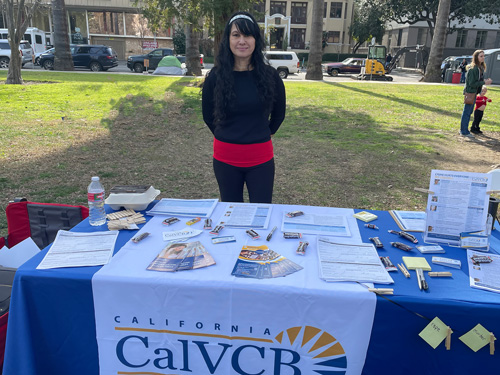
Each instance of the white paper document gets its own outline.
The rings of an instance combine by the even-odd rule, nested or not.
[[[19,243],[11,248],[3,247],[0,251],[0,265],[11,268],[18,268],[28,260],[41,251],[30,236],[28,238]]]
[[[150,210],[145,213],[149,215],[161,215],[184,216],[201,217],[206,218],[210,217],[217,204],[218,199],[192,199],[188,200],[178,199],[163,198]]]
[[[54,243],[36,269],[44,269],[68,267],[96,266],[107,264],[112,257],[115,244],[118,235],[118,231],[108,231],[84,233],[64,231],[59,230]]]
[[[431,243],[443,243],[455,246],[460,246],[460,233],[484,230],[486,225],[489,202],[489,194],[491,179],[489,174],[478,173],[432,170],[429,191],[433,193],[428,195],[426,225],[424,237],[424,242]]]
[[[467,250],[467,260],[471,287],[500,293],[500,255],[491,253],[478,252],[471,250]],[[479,259],[484,258],[482,257],[491,259],[491,262],[487,263],[474,263],[473,260],[476,256]]]
[[[228,227],[241,228],[267,229],[270,220],[272,205],[262,204],[229,203],[226,207],[218,224]]]
[[[363,243],[355,244],[344,244],[332,242],[331,238],[319,237],[317,241],[317,248],[320,267],[320,277],[326,281],[348,281],[369,282],[387,284],[393,283],[393,280],[381,262],[378,254],[373,244],[367,244]]]
[[[390,213],[393,217],[401,230],[408,231],[423,232],[425,229],[426,217],[426,213],[422,211],[405,211],[391,210]]]
[[[282,223],[282,232],[296,232],[308,234],[314,234],[330,236],[337,236],[350,237],[351,235],[346,216],[341,215],[319,214],[306,214],[289,218],[284,212]]]

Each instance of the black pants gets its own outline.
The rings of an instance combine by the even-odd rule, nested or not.
[[[214,171],[219,187],[221,201],[226,202],[243,202],[243,190],[245,182],[248,190],[250,203],[271,203],[273,190],[275,168],[274,159],[259,165],[251,167],[236,167],[213,159],[213,165]]]
[[[471,126],[471,130],[479,131],[480,129],[479,125],[482,119],[484,112],[484,111],[479,110],[475,110],[474,113],[474,118],[473,122]]]

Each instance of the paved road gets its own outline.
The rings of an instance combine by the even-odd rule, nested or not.
[[[418,83],[422,77],[420,72],[412,70],[395,70],[390,75],[393,79],[393,83]],[[125,74],[138,75],[138,73],[131,72],[126,66],[126,61],[120,61],[118,66],[107,71],[106,73]],[[344,82],[355,81],[350,75],[340,75],[337,77],[331,77],[325,74],[322,79],[326,82]],[[289,75],[286,80],[293,81],[301,81],[310,82],[305,80],[305,72],[299,72],[301,73]],[[29,63],[22,69],[25,70],[44,70],[40,67]],[[201,70],[204,76],[214,64],[205,64],[205,69]],[[90,72],[86,69],[76,69],[77,72],[86,72],[92,74],[101,74],[99,73]],[[383,83],[389,83],[382,81],[376,81]],[[357,82],[363,82],[362,80]]]

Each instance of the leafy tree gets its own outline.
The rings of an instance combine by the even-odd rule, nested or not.
[[[70,49],[67,20],[67,15],[64,0],[52,0],[52,11],[54,23],[54,46],[55,50],[54,57],[54,70],[69,71],[75,70]]]
[[[349,32],[355,42],[353,49],[354,54],[364,42],[369,41],[374,37],[378,40],[382,39],[385,32],[385,16],[383,8],[374,6],[366,1],[355,2],[354,14],[354,18],[349,30]]]
[[[21,75],[22,59],[20,55],[19,48],[20,43],[23,38],[32,17],[40,4],[40,0],[33,0],[33,2],[27,2],[24,0],[0,0],[0,9],[5,9],[6,21],[8,32],[8,38],[11,50],[11,57],[7,77],[6,84],[22,84],[23,80]]]
[[[403,24],[406,23],[412,25],[418,22],[423,21],[427,23],[432,37],[433,37],[438,13],[439,0],[366,0],[372,9],[382,9],[388,20]],[[450,0],[450,11],[447,18],[448,24],[454,22],[463,23],[475,18],[481,18],[485,19],[491,23],[497,22],[500,15],[500,0]]]
[[[323,14],[324,0],[313,0],[312,21],[310,48],[306,77],[306,79],[315,80],[322,80],[323,78],[322,65],[321,67],[323,49],[322,51],[323,22]]]
[[[447,20],[449,16],[451,1],[453,0],[440,0],[438,10],[434,37],[432,41],[428,64],[424,78],[425,82],[441,82],[441,74],[440,65],[443,58],[443,51],[445,46],[446,36]]]
[[[186,36],[184,32],[183,28],[177,26],[175,29],[173,36],[173,41],[175,52],[178,54],[185,54],[186,48]]]
[[[148,18],[151,25],[152,30],[155,31],[162,27],[168,28],[173,26],[174,18],[180,24],[184,25],[186,37],[186,57],[187,75],[201,75],[201,67],[199,59],[199,36],[202,29],[201,20],[203,16],[203,0],[186,0],[182,1],[172,0],[144,0],[143,14]]]

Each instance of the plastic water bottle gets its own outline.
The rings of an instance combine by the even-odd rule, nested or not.
[[[104,200],[105,192],[103,187],[100,181],[98,176],[94,176],[88,188],[89,221],[90,225],[94,226],[98,226],[106,224],[106,215],[104,207]]]

